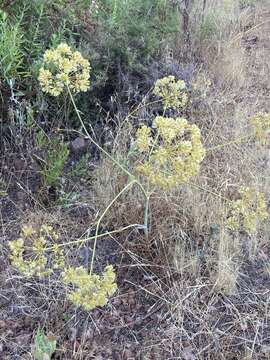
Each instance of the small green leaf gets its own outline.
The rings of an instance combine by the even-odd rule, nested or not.
[[[34,345],[32,350],[34,358],[34,359],[39,360],[50,360],[53,353],[55,352],[56,348],[56,342],[55,338],[51,336],[46,336],[39,328],[36,335],[35,334]]]

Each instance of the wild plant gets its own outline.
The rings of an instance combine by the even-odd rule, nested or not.
[[[45,187],[55,186],[57,182],[62,174],[66,160],[67,160],[69,153],[68,145],[64,143],[60,137],[54,137],[50,142],[47,148],[46,154],[42,162],[43,168],[41,172],[43,183]],[[38,136],[38,140],[43,144],[45,140]]]
[[[35,360],[50,360],[52,356],[56,349],[56,342],[55,338],[51,336],[46,336],[39,328],[34,339],[34,344],[32,348],[32,356],[33,354]]]
[[[17,20],[12,23],[9,21],[8,16],[4,11],[0,10],[0,30],[1,34],[0,43],[0,65],[1,79],[7,81],[19,77],[22,71],[22,65],[24,53],[23,50],[23,35],[21,31],[20,24],[21,19]]]
[[[180,80],[170,77],[159,80],[154,87],[154,92],[164,105],[164,114],[155,118],[150,126],[143,125],[136,132],[136,138],[130,150],[133,161],[129,167],[121,163],[116,159],[97,142],[94,137],[87,129],[75,101],[74,95],[81,91],[86,91],[90,84],[87,72],[90,68],[89,63],[78,52],[74,52],[67,44],[61,44],[54,50],[48,50],[44,56],[44,65],[41,69],[39,78],[44,92],[56,97],[65,91],[68,93],[85,135],[99,150],[106,157],[128,177],[127,183],[108,205],[98,218],[94,236],[57,245],[57,253],[62,255],[63,247],[93,241],[93,250],[88,272],[84,267],[68,267],[62,273],[62,279],[65,284],[71,284],[73,289],[68,293],[68,297],[74,304],[83,306],[86,310],[105,305],[112,294],[116,291],[115,272],[112,265],[108,265],[102,274],[93,273],[96,248],[98,239],[109,234],[116,233],[135,226],[144,229],[146,242],[151,231],[150,216],[151,199],[154,194],[169,191],[173,188],[181,186],[193,186],[189,180],[197,175],[205,157],[210,153],[226,146],[244,141],[248,139],[264,137],[265,133],[269,131],[268,114],[260,115],[251,120],[251,132],[244,136],[219,145],[212,148],[205,148],[202,143],[200,130],[196,124],[192,124],[186,119],[179,117],[165,117],[165,110],[170,107],[177,112],[187,101],[184,83]],[[211,195],[220,197],[229,209],[229,217],[225,224],[224,231],[238,231],[242,227],[248,233],[254,231],[260,221],[265,220],[268,216],[265,198],[262,193],[243,188],[240,192],[240,200],[232,201],[211,191]],[[129,225],[124,228],[99,234],[100,225],[108,211],[124,193],[135,186],[142,192],[144,199],[144,221],[143,225],[133,224]],[[46,273],[47,265],[46,258],[40,254],[53,250],[53,246],[47,247],[45,238],[28,232],[24,228],[22,237],[11,244],[11,262],[20,270],[35,275]],[[24,236],[34,236],[32,248],[37,254],[37,259],[28,261],[24,265],[25,247]],[[39,266],[37,274],[34,266]]]

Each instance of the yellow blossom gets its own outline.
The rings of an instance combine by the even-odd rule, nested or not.
[[[157,96],[161,98],[165,109],[170,108],[176,109],[183,108],[187,105],[188,100],[188,96],[185,83],[183,80],[176,80],[174,76],[170,76],[162,78],[156,81],[153,92]]]
[[[72,268],[72,267],[65,270],[63,274],[63,279],[64,283],[68,284],[72,284],[75,288],[68,295],[69,300],[73,303],[78,306],[82,306],[86,310],[91,310],[97,307],[106,305],[108,301],[108,297],[113,295],[117,288],[115,281],[115,273],[112,266],[107,266],[103,274],[102,275],[92,274],[88,274],[86,269],[82,267]]]
[[[59,96],[68,86],[73,93],[86,92],[90,85],[89,77],[90,67],[89,61],[82,56],[80,52],[72,50],[68,45],[63,43],[59,45],[56,49],[46,51],[43,58],[43,64],[39,73],[39,81],[43,91],[53,96]]]
[[[270,113],[259,113],[253,117],[250,121],[250,123],[253,129],[254,133],[255,139],[264,145],[268,143],[270,139]]]
[[[145,151],[149,150],[151,143],[152,140],[151,135],[151,129],[148,127],[144,125],[138,129],[136,134],[137,140],[137,147],[139,151]]]
[[[244,187],[240,189],[241,198],[233,202],[230,209],[230,215],[227,221],[227,225],[229,229],[234,230],[239,230],[242,224],[243,229],[250,234],[255,232],[257,228],[259,221],[265,221],[268,217],[268,213],[264,193],[258,192],[251,188]]]
[[[180,118],[168,118],[159,116],[154,119],[153,127],[156,131],[156,135],[150,136],[151,132],[150,128],[145,126],[137,131],[137,139],[136,146],[145,156],[143,160],[136,167],[137,172],[145,176],[153,186],[157,186],[165,188],[170,188],[186,182],[198,173],[202,161],[205,155],[205,150],[202,145],[201,141],[199,128],[195,125],[189,124],[186,119]]]
[[[22,236],[27,237],[35,234],[35,231],[31,225],[23,225],[22,228]]]
[[[30,277],[34,276],[43,277],[47,276],[52,273],[53,269],[64,267],[64,255],[62,249],[59,248],[59,245],[54,243],[58,236],[53,229],[53,227],[43,224],[39,229],[35,229],[30,225],[22,225],[21,238],[9,242],[10,253],[9,258],[13,266],[26,277]],[[52,250],[49,255],[48,247],[53,243]],[[49,267],[49,258],[51,258],[51,263],[53,264],[53,268]]]

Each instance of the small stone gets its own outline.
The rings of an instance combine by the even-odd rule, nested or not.
[[[26,167],[26,163],[25,160],[18,158],[14,160],[14,166],[15,170],[20,172],[24,171]]]
[[[86,205],[77,205],[75,206],[74,206],[69,209],[69,213],[72,217],[77,218],[84,218],[89,216],[90,212],[89,207]]]
[[[131,349],[125,349],[124,351],[123,358],[126,360],[134,360],[136,359],[132,356],[134,355]]]
[[[70,150],[75,154],[81,154],[86,151],[87,146],[87,142],[84,138],[80,137],[78,137],[70,143]]]
[[[0,320],[0,329],[3,329],[7,327],[7,325],[6,321],[2,320]]]
[[[22,202],[26,201],[27,197],[27,194],[23,191],[21,191],[19,190],[16,195],[17,195],[17,200],[21,202]]]
[[[263,354],[268,355],[270,355],[270,346],[268,345],[262,345],[261,349]]]
[[[184,349],[182,353],[183,359],[184,360],[195,360],[195,356],[194,355],[191,347],[188,347]]]
[[[17,336],[15,339],[16,344],[20,346],[24,346],[30,343],[31,341],[31,336],[33,335],[29,334],[24,334]]]

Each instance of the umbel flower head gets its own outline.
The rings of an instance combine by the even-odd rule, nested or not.
[[[69,268],[63,272],[63,280],[65,284],[71,284],[76,288],[68,294],[68,297],[71,302],[78,306],[82,306],[86,310],[91,310],[97,307],[106,305],[108,301],[108,297],[113,295],[117,288],[115,281],[115,273],[112,266],[110,265],[105,268],[104,274],[100,275],[92,274],[88,274],[87,270],[82,267],[72,268],[74,267]]]
[[[90,85],[89,77],[90,67],[89,61],[82,56],[80,52],[74,51],[66,44],[62,43],[54,49],[46,51],[43,57],[43,63],[39,73],[39,81],[43,91],[53,96],[58,96],[68,87],[74,94],[87,91]]]
[[[254,133],[255,139],[264,145],[268,143],[270,139],[270,113],[257,113],[252,119],[251,117],[250,123],[253,129]]]
[[[36,229],[30,225],[24,225],[22,228],[19,239],[15,240],[9,242],[10,252],[9,258],[13,266],[26,277],[30,277],[34,276],[43,277],[47,276],[52,273],[53,269],[59,268],[63,268],[65,264],[63,252],[55,242],[58,238],[58,234],[54,231],[52,227],[45,224],[38,229]],[[47,245],[53,243],[54,243],[51,254],[51,267],[48,266],[48,261],[49,255],[46,250]]]
[[[161,98],[165,109],[169,108],[176,109],[184,108],[186,106],[188,99],[185,82],[182,80],[176,80],[174,76],[169,76],[163,78],[156,81],[153,92],[157,96]]]
[[[154,186],[158,186],[164,188],[170,188],[187,182],[192,177],[198,173],[201,163],[205,155],[205,151],[201,142],[201,136],[199,128],[195,125],[189,124],[185,118],[168,118],[159,116],[153,121],[153,126],[156,130],[156,134],[152,134],[152,129],[146,126],[142,126],[137,132],[136,137],[136,148],[141,152],[141,156],[144,158],[136,168],[137,172],[148,178],[150,183]]]
[[[254,189],[248,187],[244,187],[240,189],[241,199],[234,201],[231,206],[229,219],[228,217],[227,221],[227,225],[229,229],[234,230],[239,230],[241,226],[249,234],[255,233],[258,223],[261,221],[265,221],[268,217],[267,207],[264,194],[260,192],[254,191]]]

